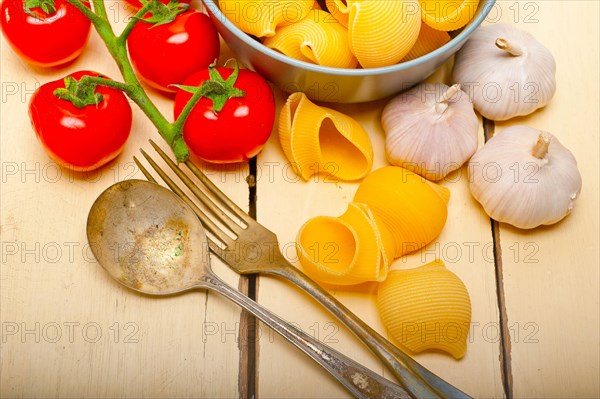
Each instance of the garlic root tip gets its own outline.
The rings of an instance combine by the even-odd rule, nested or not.
[[[448,102],[451,100],[460,92],[461,88],[460,84],[455,84],[447,89],[445,93],[443,93],[435,107],[436,111],[440,114],[442,114],[447,110],[448,106]]]
[[[495,43],[495,44],[498,48],[507,52],[511,55],[514,56],[521,56],[523,53],[522,49],[517,45],[513,44],[515,43],[510,43],[506,40],[502,38],[498,38]]]
[[[540,133],[538,137],[537,141],[532,150],[532,155],[537,158],[539,159],[543,159],[546,155],[547,154],[549,149],[550,139],[546,134]]]

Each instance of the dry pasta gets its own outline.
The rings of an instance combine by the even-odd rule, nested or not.
[[[346,115],[334,110],[316,105],[309,100],[305,94],[299,92],[290,95],[280,114],[279,123],[279,139],[285,155],[292,164],[295,170],[303,179],[308,180],[312,175],[319,174],[329,175],[341,180],[357,180],[362,178],[370,171],[373,161],[373,149],[368,135],[358,122]]]
[[[356,68],[358,62],[350,50],[347,29],[332,18],[330,14],[324,11],[316,9],[310,12],[306,18],[299,22],[291,25],[279,28],[274,36],[266,38],[263,42],[265,46],[275,49],[290,57],[303,61],[325,66],[341,68]]]
[[[257,37],[269,37],[274,35],[278,27],[287,25],[298,22],[305,18],[315,5],[315,0],[219,0],[219,6],[224,15],[234,24],[244,32]]]
[[[418,352],[435,349],[447,352],[457,359],[462,358],[466,352],[467,340],[471,318],[471,304],[468,292],[460,278],[446,268],[442,261],[437,260],[431,263],[414,269],[404,270],[392,270],[385,281],[378,287],[377,304],[383,323],[393,338],[403,346],[414,352]]]
[[[354,201],[368,204],[374,212],[381,217],[394,238],[395,244],[395,258],[422,248],[440,234],[445,224],[447,216],[447,204],[450,194],[449,189],[430,182],[418,175],[401,167],[389,166],[378,169],[366,177],[360,185],[354,197]]]
[[[418,249],[435,238],[440,232],[445,222],[447,213],[446,204],[449,198],[449,190],[427,181],[415,174],[399,167],[389,166],[378,170],[370,174],[360,185],[353,202],[349,204],[347,212],[338,218],[323,216],[311,219],[301,228],[297,236],[296,247],[301,264],[306,272],[315,280],[331,284],[344,285],[356,284],[371,281],[382,281],[387,273],[389,265],[394,258]]]
[[[417,39],[421,24],[420,7],[417,0],[328,0],[327,5],[331,14],[343,25],[348,27],[350,46],[351,50],[363,68],[372,68],[392,65],[401,61],[411,49]]]
[[[434,29],[430,27],[426,24],[422,22],[420,32],[416,42],[407,55],[403,58],[403,62],[418,58],[431,52],[441,47],[450,41],[451,38],[447,32]]]
[[[435,29],[445,31],[455,30],[463,27],[474,17],[480,0],[420,0],[422,19],[426,24]]]
[[[388,231],[384,228],[381,220],[365,204],[351,203],[344,214],[338,218],[322,216],[311,219],[300,229],[297,239],[297,250],[300,262],[306,272],[319,281],[330,284],[341,285],[349,285],[372,281],[381,282],[386,278],[390,263],[393,258],[393,240]]]

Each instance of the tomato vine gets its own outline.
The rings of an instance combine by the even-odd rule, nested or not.
[[[107,17],[104,0],[92,0],[92,8],[88,8],[82,0],[66,0],[90,20],[96,31],[104,43],[119,69],[123,78],[123,82],[114,81],[100,77],[84,76],[81,80],[81,84],[95,84],[115,88],[124,92],[145,114],[150,120],[163,138],[170,146],[178,162],[184,162],[189,156],[189,151],[183,139],[182,131],[186,120],[194,105],[202,96],[194,95],[190,100],[189,104],[173,123],[167,120],[152,101],[142,86],[134,70],[127,53],[127,38],[136,24],[150,11],[158,7],[165,7],[157,0],[149,0],[130,20],[120,35],[116,35]],[[187,7],[187,5],[178,5],[178,7]]]

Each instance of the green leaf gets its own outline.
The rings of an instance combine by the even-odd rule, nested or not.
[[[103,98],[100,93],[95,93],[98,84],[91,82],[86,82],[83,75],[79,82],[74,78],[70,76],[64,77],[65,88],[58,88],[52,93],[57,97],[70,102],[78,108],[84,108],[85,106],[92,105],[98,106],[102,102]]]
[[[237,61],[234,66],[232,74],[225,81],[219,73],[214,63],[208,69],[210,79],[202,82],[201,86],[171,85],[181,90],[194,94],[200,92],[200,96],[211,100],[213,105],[213,110],[216,114],[222,110],[229,99],[243,97],[247,94],[241,89],[234,87],[235,84],[239,75],[239,69]]]
[[[42,11],[49,15],[55,14],[56,10],[55,0],[25,0],[23,4],[23,8],[26,13],[40,20],[40,17],[34,13],[33,13],[32,9],[37,8],[41,8]]]
[[[150,24],[152,24],[152,28],[173,22],[178,15],[188,10],[190,6],[187,4],[180,3],[176,0],[171,0],[168,4],[164,4],[157,0],[141,0],[143,5],[150,4],[149,12],[150,16],[140,18],[140,21]]]
[[[198,86],[191,86],[175,84],[172,84],[168,86],[170,86],[175,87],[186,92],[188,92],[194,94],[201,88]]]

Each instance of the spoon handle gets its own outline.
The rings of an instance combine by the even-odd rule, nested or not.
[[[319,364],[341,383],[357,398],[372,399],[407,399],[412,398],[403,388],[382,377],[335,350],[321,343],[303,332],[225,283],[214,274],[210,273],[202,278],[201,287],[220,293],[258,318],[291,343],[297,347]]]

